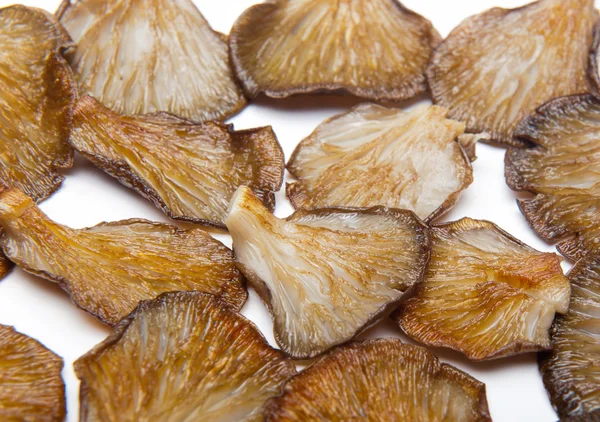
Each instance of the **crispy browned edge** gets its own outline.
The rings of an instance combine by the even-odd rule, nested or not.
[[[433,65],[433,58],[441,49],[447,43],[451,43],[454,37],[458,35],[464,27],[470,26],[475,19],[480,18],[486,14],[492,15],[494,19],[499,19],[513,13],[519,13],[536,5],[538,1],[534,1],[519,7],[510,9],[497,7],[491,8],[480,13],[471,16],[462,21],[457,27],[453,29],[447,37],[434,49],[428,66],[425,73],[427,77],[431,97],[434,104],[439,104],[450,109],[450,117],[453,117],[453,107],[449,107],[434,91],[434,82],[437,78],[437,73]],[[490,138],[480,140],[489,144],[503,146],[511,148],[525,148],[531,145],[524,139],[516,134],[518,127],[515,130],[513,134],[507,136],[490,130],[477,124],[476,126],[467,125],[467,133],[481,133],[485,132],[490,134]],[[598,18],[595,29],[600,30],[600,18]],[[440,75],[440,79],[444,79],[445,75]]]
[[[563,395],[555,388],[551,378],[552,368],[551,362],[553,354],[553,350],[542,352],[537,354],[539,370],[542,376],[544,385],[552,405],[555,410],[558,414],[561,422],[596,422],[600,421],[600,409],[590,413],[585,413],[573,414],[576,412],[569,412],[563,399]],[[586,270],[588,262],[591,260],[600,261],[600,255],[590,253],[575,264],[568,274],[570,280]],[[565,317],[561,316],[557,316],[553,323],[551,331],[553,338],[558,328],[558,323]],[[575,384],[571,381],[569,385],[573,386]]]
[[[48,372],[55,370],[58,372],[60,380],[62,384],[62,393],[59,398],[59,406],[56,410],[56,417],[48,419],[53,421],[60,422],[64,420],[67,412],[66,407],[65,384],[61,374],[61,372],[64,367],[64,362],[62,358],[44,345],[39,341],[29,336],[18,331],[12,326],[3,325],[3,326],[30,342],[35,343],[38,347],[47,351],[54,359],[50,366],[47,367]]]
[[[74,369],[77,376],[80,380],[80,420],[87,420],[88,400],[88,395],[89,387],[86,379],[81,377],[79,368],[86,365],[90,361],[95,360],[101,356],[104,352],[119,342],[126,332],[132,322],[140,311],[154,307],[159,307],[169,296],[183,296],[198,297],[214,304],[219,307],[230,312],[231,317],[238,318],[240,323],[247,325],[255,331],[256,335],[256,340],[260,343],[259,346],[270,348],[272,350],[288,363],[289,376],[296,374],[296,369],[295,365],[284,353],[277,349],[271,347],[257,326],[250,320],[245,317],[236,310],[216,296],[198,291],[181,291],[179,292],[170,292],[164,293],[151,300],[140,301],[136,308],[128,315],[116,324],[107,338],[84,355],[77,359],[73,364]],[[283,384],[281,388],[283,391]]]
[[[342,93],[377,101],[400,101],[409,99],[428,92],[428,81],[423,68],[423,81],[420,87],[414,86],[415,82],[411,80],[412,87],[405,88],[404,93],[396,95],[388,95],[384,93],[385,89],[380,90],[360,88],[356,86],[341,84],[320,84],[293,86],[284,90],[274,90],[267,87],[260,87],[256,80],[257,90],[250,90],[245,82],[240,76],[241,70],[244,66],[239,59],[238,38],[243,37],[243,31],[248,27],[252,27],[262,20],[271,11],[279,7],[285,0],[267,0],[263,3],[252,6],[244,11],[234,23],[229,36],[229,46],[231,62],[237,79],[247,98],[255,98],[261,93],[272,98],[285,98],[297,94],[331,94]],[[432,52],[443,39],[430,21],[421,15],[407,8],[398,0],[391,0],[406,17],[420,22],[422,26],[429,26],[430,30],[429,42]]]
[[[201,125],[211,124],[222,127],[230,133],[232,147],[245,144],[256,143],[254,149],[260,157],[270,154],[274,154],[276,159],[281,161],[279,180],[265,180],[259,180],[260,183],[265,182],[272,185],[272,189],[258,189],[251,184],[253,191],[271,213],[275,208],[275,192],[279,190],[283,183],[285,164],[283,150],[271,126],[262,127],[238,131],[233,130],[233,125],[225,125],[215,122],[196,123],[167,112],[146,114],[147,117],[158,116],[164,119],[191,125]],[[193,218],[193,217],[175,215],[152,187],[147,184],[125,161],[113,161],[101,155],[87,153],[78,149],[71,140],[71,133],[68,140],[71,146],[97,167],[119,181],[123,185],[136,191],[171,218],[175,220],[180,220],[225,230],[227,229],[224,223],[219,221]],[[89,108],[92,112],[96,105],[106,107],[92,97],[85,95],[78,100],[74,107],[74,113],[86,113]],[[144,114],[136,117],[144,118]],[[111,110],[110,112],[119,115]]]
[[[378,312],[374,313],[369,321],[363,326],[358,328],[354,336],[348,340],[344,340],[341,344],[349,342],[390,314],[414,289],[424,278],[425,271],[430,259],[431,251],[431,239],[428,226],[419,219],[412,211],[395,209],[383,207],[361,208],[336,208],[332,207],[314,210],[300,210],[287,217],[286,221],[294,223],[295,219],[310,215],[346,214],[353,213],[358,213],[380,215],[390,214],[396,217],[406,216],[414,220],[418,228],[418,234],[423,237],[420,256],[422,261],[419,263],[420,277],[400,298],[393,300],[382,306]],[[272,308],[272,296],[270,291],[263,280],[259,278],[253,270],[236,260],[236,265],[249,283],[257,293],[267,308],[272,320],[276,317]],[[292,358],[301,360],[314,358],[325,353],[337,344],[326,350],[304,354],[298,354],[291,350],[282,342],[278,332],[274,327],[273,332],[276,342],[284,353]]]
[[[330,123],[359,109],[363,105],[359,104],[346,112],[329,118],[324,121],[307,137],[300,142],[294,150],[286,166],[287,171],[298,180],[292,183],[286,183],[286,194],[291,204],[295,210],[302,209],[301,202],[307,197],[302,190],[304,182],[300,179],[295,171],[296,166],[296,161],[301,149],[314,137],[316,137],[316,133],[322,126]],[[460,190],[449,195],[445,201],[432,213],[423,221],[428,224],[440,217],[450,210],[458,201],[463,191],[467,189],[473,182],[473,174],[472,161],[465,149],[458,139],[454,139],[458,145],[467,168],[470,170],[470,174]]]
[[[46,271],[37,271],[27,267],[27,265],[19,260],[12,261],[25,271],[39,277],[55,283],[68,294],[74,304],[80,309],[89,314],[94,316],[107,325],[113,326],[119,322],[102,315],[98,315],[93,313],[79,304],[77,300],[74,298],[69,286],[69,280],[57,276]],[[204,233],[214,241],[220,243],[226,250],[231,250],[200,228],[181,229],[169,224],[149,221],[144,219],[135,218],[112,222],[103,222],[91,227],[80,229],[78,231],[83,231],[99,227],[139,224],[148,224],[157,227],[170,227],[174,232],[179,234],[194,231],[199,231]],[[229,307],[237,311],[241,309],[249,296],[245,284],[245,279],[238,269],[236,278],[232,279],[232,283],[239,283],[239,292],[243,294],[236,299],[234,305],[233,301],[234,297],[231,295],[231,301],[220,299],[224,302],[229,303]]]
[[[545,348],[527,341],[516,341],[504,347],[499,349],[494,353],[479,357],[469,351],[455,345],[447,343],[441,340],[435,341],[426,341],[420,336],[416,335],[403,324],[405,311],[402,303],[397,310],[392,313],[391,317],[399,326],[406,335],[428,346],[445,348],[459,352],[465,355],[469,360],[477,362],[502,358],[525,353],[542,351],[552,349],[551,343]],[[430,226],[430,231],[432,235],[432,251],[435,247],[435,232],[442,232],[449,233],[452,229],[454,225],[468,219],[472,220],[479,224],[487,226],[492,229],[497,231],[504,237],[522,247],[531,248],[531,247],[504,230],[494,223],[487,220],[474,220],[466,217],[459,220],[443,223],[436,225]],[[425,284],[426,277],[424,277],[424,281],[416,286],[415,290],[411,297],[418,297],[426,288]]]
[[[463,384],[469,384],[478,389],[479,393],[478,397],[479,405],[478,409],[481,422],[491,421],[486,394],[486,385],[468,374],[460,370],[449,364],[440,362],[436,356],[421,346],[405,344],[398,339],[390,338],[380,338],[371,340],[359,341],[355,341],[335,347],[325,355],[320,357],[304,370],[293,376],[286,382],[282,393],[267,400],[264,407],[264,416],[266,422],[276,422],[276,413],[280,407],[279,400],[288,394],[295,394],[292,390],[294,384],[298,384],[302,385],[303,378],[308,374],[326,369],[329,362],[328,361],[343,353],[348,352],[360,353],[366,346],[382,344],[391,344],[398,348],[417,349],[425,350],[434,360],[440,363],[440,371],[455,379],[459,380]],[[310,386],[305,387],[310,389]]]

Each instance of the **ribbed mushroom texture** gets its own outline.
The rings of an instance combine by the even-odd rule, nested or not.
[[[296,358],[310,358],[351,339],[362,331],[388,314],[408,289],[420,281],[429,258],[429,234],[423,223],[410,211],[379,208],[359,210],[326,209],[296,212],[286,220],[278,219],[267,210],[248,188],[241,186],[233,198],[226,224],[232,236],[236,259],[240,268],[268,306],[273,317],[275,338],[283,351]]]
[[[36,340],[18,332],[11,327],[0,324],[0,420],[10,422],[24,421],[47,422],[62,422],[66,416],[65,387],[61,375],[63,360]]]
[[[224,119],[238,112],[245,104],[245,100],[235,81],[230,65],[226,38],[212,29],[191,0],[64,0],[56,15],[78,45],[67,57],[76,74],[81,94],[90,94],[117,112],[125,114],[137,114],[164,111],[173,113],[198,122],[207,120]]]
[[[411,337],[428,345],[456,349],[475,361],[552,348],[549,331],[556,312],[565,313],[568,309],[570,286],[561,269],[559,256],[551,253],[541,253],[520,242],[491,223],[466,218],[455,222],[432,227],[432,255],[424,280],[418,287],[415,295],[405,302],[394,315],[401,328]]]
[[[70,108],[75,98],[77,89],[71,70],[61,54],[70,41],[63,28],[56,24],[52,16],[38,9],[18,5],[0,9],[0,123],[0,183],[20,188],[36,201],[46,198],[59,187],[63,179],[57,170],[72,167],[72,151],[67,142],[68,129],[70,120]]]
[[[510,10],[495,8],[467,19],[455,29],[434,53],[427,72],[434,101],[451,110],[450,117],[467,122],[468,131],[491,133],[492,140],[510,145],[523,146],[523,143],[513,137],[513,132],[519,121],[546,102],[556,97],[587,92],[589,85],[587,80],[588,54],[592,45],[593,29],[598,17],[593,0],[541,0],[519,8]]]
[[[512,189],[534,193],[534,198],[518,200],[519,207],[535,231],[548,242],[559,242],[558,249],[564,255],[574,260],[581,259],[589,250],[597,250],[600,244],[600,174],[598,170],[600,163],[600,100],[590,95],[581,95],[557,99],[545,105],[523,121],[517,129],[516,136],[536,146],[524,150],[510,149],[506,156],[506,181]]]
[[[271,0],[250,8],[237,20],[232,29],[229,40],[234,67],[247,95],[254,97],[263,92],[268,96],[279,98],[301,93],[343,90],[357,96],[371,99],[396,101],[410,98],[426,91],[427,85],[424,72],[434,47],[442,40],[428,20],[406,8],[396,0]]]
[[[294,364],[279,351],[271,348],[254,324],[211,295],[195,292],[166,293],[151,301],[143,301],[132,314],[119,323],[107,339],[73,364],[77,375],[81,380],[81,421],[125,422],[182,421],[241,422],[262,421],[261,409],[266,399],[281,392],[283,382],[296,373]]]
[[[114,113],[87,95],[79,100],[74,108],[73,125],[69,140],[72,146],[95,164],[125,185],[134,189],[147,198],[173,218],[207,224],[223,228],[229,202],[236,189],[241,185],[249,185],[271,211],[275,206],[274,192],[279,190],[283,181],[284,165],[283,152],[271,127],[266,127],[234,132],[231,127],[212,122],[196,124],[165,113],[127,117]]]
[[[400,421],[423,422],[438,422],[447,421],[478,422],[491,421],[486,398],[485,385],[450,365],[440,363],[437,358],[422,347],[406,345],[395,339],[382,339],[340,347],[332,351],[286,383],[283,394],[268,401],[265,407],[265,422],[320,421],[341,422],[346,421],[393,422]]]
[[[464,136],[465,124],[445,118],[449,111],[439,106],[421,107],[409,112],[370,104],[362,104],[346,113],[325,121],[306,139],[299,144],[288,164],[288,170],[300,181],[287,185],[288,196],[295,207],[311,209],[336,206],[345,207],[369,207],[378,205],[412,210],[422,219],[433,219],[442,214],[456,203],[462,191],[473,182],[473,174],[470,162],[458,139]]]
[[[552,329],[553,350],[540,356],[540,369],[543,375],[544,383],[550,395],[551,400],[562,421],[596,421],[600,419],[600,281],[600,255],[590,254],[575,265],[568,276],[572,286],[572,292],[569,311],[566,315],[558,317]]]
[[[76,304],[105,322],[112,325],[131,312],[140,300],[153,298],[161,293],[170,291],[197,290],[217,295],[236,309],[241,308],[247,297],[241,275],[235,268],[232,252],[202,229],[181,230],[171,225],[151,222],[144,220],[130,220],[101,224],[91,228],[77,230],[52,222],[23,192],[13,189],[0,194],[0,225],[4,230],[0,244],[7,257],[27,271],[57,283],[70,294]]]

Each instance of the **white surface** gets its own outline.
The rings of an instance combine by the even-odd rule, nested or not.
[[[110,330],[93,317],[75,307],[67,295],[57,286],[17,269],[0,284],[0,323],[14,325],[18,330],[39,340],[65,359],[63,375],[67,385],[68,421],[78,421],[78,382],[72,370],[72,362],[102,340]],[[77,228],[94,225],[100,222],[136,217],[168,221],[164,215],[147,201],[88,163],[83,158],[77,158],[75,167],[66,173],[67,178],[61,189],[40,206],[48,215],[59,222]],[[472,363],[457,353],[436,349],[434,354],[486,383],[489,404],[493,419],[498,422],[540,422],[555,421],[557,417],[551,407],[538,372],[535,353],[484,363]],[[493,221],[521,240],[542,251],[555,251],[554,247],[541,241],[529,227],[516,206],[516,195],[505,184],[503,173],[504,150],[480,144],[477,153],[479,158],[474,164],[475,182],[463,195],[457,206],[442,219],[449,221],[466,216]],[[259,99],[231,120],[239,129],[272,124],[288,158],[298,142],[310,133],[321,121],[358,103],[357,99],[325,96],[307,96],[283,100]],[[494,6],[517,7],[526,2],[517,0],[404,0],[405,5],[428,18],[444,36],[464,18]],[[215,29],[227,33],[237,16],[247,7],[256,2],[249,0],[196,0],[197,5]],[[256,322],[270,342],[274,345],[271,322],[266,310],[252,290],[242,313]],[[364,337],[398,336],[409,342],[392,323],[384,322],[367,333]],[[292,212],[282,190],[277,196],[277,216],[285,216]],[[25,4],[44,8],[53,12],[58,4],[57,0],[26,0]],[[229,236],[215,232],[215,236],[229,245]],[[0,6],[10,5],[9,1],[0,0]]]

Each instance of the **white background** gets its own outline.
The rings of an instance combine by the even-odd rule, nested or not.
[[[14,325],[16,329],[37,339],[65,359],[63,375],[67,385],[68,421],[76,421],[78,413],[78,382],[72,370],[72,362],[106,337],[110,330],[93,317],[75,307],[65,293],[56,285],[16,269],[0,284],[0,323]],[[90,226],[102,222],[138,217],[161,221],[169,220],[147,201],[78,157],[74,168],[65,173],[67,177],[61,189],[40,206],[52,219],[75,228]],[[498,422],[535,421],[555,421],[557,417],[550,405],[537,368],[535,353],[484,363],[472,363],[457,353],[435,348],[434,353],[443,360],[457,366],[486,384],[489,404],[493,419]],[[463,195],[459,203],[443,220],[454,220],[466,216],[493,221],[518,238],[542,251],[555,251],[554,247],[545,243],[534,234],[518,210],[515,200],[518,196],[506,186],[503,174],[504,149],[480,144],[477,153],[479,158],[474,164],[475,182]],[[259,99],[231,120],[238,129],[267,125],[272,125],[288,159],[297,143],[311,132],[322,120],[348,109],[361,101],[348,97],[306,96],[283,100]],[[403,0],[406,6],[430,19],[443,36],[468,16],[495,6],[511,8],[527,3],[517,0]],[[216,30],[228,33],[237,16],[257,1],[245,0],[196,0],[197,6]],[[252,290],[242,313],[257,323],[271,344],[275,345],[272,334],[272,325],[267,311]],[[392,323],[385,321],[367,333],[364,338],[395,336],[409,342]],[[282,190],[277,196],[277,215],[283,217],[291,213],[291,208]],[[53,12],[59,4],[57,0],[24,0],[25,4],[40,7]],[[214,231],[216,237],[230,246],[229,236]],[[10,1],[0,0],[0,6],[10,5]]]

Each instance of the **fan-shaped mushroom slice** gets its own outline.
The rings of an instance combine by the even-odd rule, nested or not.
[[[130,316],[121,321],[107,339],[74,363],[76,374],[81,380],[81,421],[129,422],[201,420],[208,421],[262,421],[261,409],[266,399],[281,392],[283,383],[296,372],[294,364],[279,351],[270,347],[255,325],[212,296],[198,292],[165,293],[153,301],[143,301]]]
[[[62,422],[66,416],[65,393],[65,387],[61,375],[63,360],[36,340],[18,332],[11,327],[0,324],[0,421],[19,421]]]
[[[561,269],[559,255],[539,252],[527,246],[489,222],[466,219],[432,228],[432,256],[423,282],[418,286],[416,294],[403,304],[394,316],[402,329],[410,336],[428,345],[446,347],[458,350],[474,360],[498,358],[525,352],[547,349],[551,347],[549,331],[556,312],[565,313],[568,309],[570,286]]]
[[[565,315],[558,317],[552,329],[553,350],[540,356],[540,369],[552,402],[562,420],[577,421],[593,421],[600,420],[600,255],[590,254],[575,265],[569,274],[572,290],[569,312]]]
[[[230,68],[227,42],[224,36],[215,32],[190,0],[65,0],[56,14],[78,46],[68,57],[77,77],[80,93],[92,95],[117,112],[125,114],[139,114],[166,111],[197,121],[224,119],[238,112],[245,104],[245,100],[235,81],[232,69]]]
[[[436,357],[422,347],[403,344],[397,339],[380,339],[372,341],[357,343],[337,348],[288,381],[281,396],[270,399],[265,406],[265,418],[266,422],[317,421],[348,421],[353,420],[386,422],[399,421],[428,422],[455,421],[471,422],[491,421],[488,408],[484,384],[450,365],[440,363]]]
[[[234,67],[247,95],[255,97],[262,92],[271,97],[280,98],[301,93],[342,90],[357,96],[371,99],[396,101],[410,98],[428,90],[424,72],[432,51],[442,39],[429,21],[406,8],[396,0],[271,0],[250,8],[237,20],[232,29],[229,40]]]
[[[249,185],[272,212],[275,205],[274,194],[282,185],[284,169],[284,156],[276,137],[270,127],[233,132],[230,127],[211,122],[203,124],[195,124],[164,113],[160,114],[128,117],[119,115],[106,108],[91,97],[82,97],[74,108],[73,127],[69,140],[72,146],[95,164],[125,185],[134,189],[147,198],[173,218],[187,220],[222,227],[231,196],[240,185]]]
[[[540,108],[520,124],[515,135],[526,141],[534,143],[535,147],[523,150],[511,149],[506,154],[506,179],[510,188],[537,194],[533,199],[522,199],[518,201],[523,213],[536,232],[547,241],[560,241],[559,250],[566,256],[575,260],[579,259],[589,251],[598,248],[600,236],[600,120],[600,100],[590,95],[582,95],[557,99]]]
[[[367,209],[327,209],[297,212],[286,220],[278,219],[267,210],[248,188],[240,187],[233,198],[226,224],[231,234],[238,265],[269,308],[273,318],[275,339],[285,352],[296,358],[310,358],[351,339],[372,324],[387,315],[410,287],[420,281],[429,258],[429,237],[427,229],[413,213],[405,210],[390,210],[382,207]]]
[[[29,272],[57,283],[70,294],[75,304],[109,324],[115,324],[135,307],[140,300],[153,298],[161,293],[170,291],[197,290],[217,295],[236,309],[241,308],[247,297],[240,273],[236,270],[231,251],[207,233],[200,229],[181,230],[173,226],[144,220],[130,220],[101,224],[91,228],[75,230],[51,221],[32,201],[20,191],[13,189],[0,194],[0,225],[4,230],[0,243],[7,257]]]
[[[510,10],[495,8],[467,19],[453,31],[434,53],[427,73],[434,101],[451,110],[450,116],[466,122],[469,131],[490,133],[493,141],[518,146],[525,145],[513,136],[513,132],[519,121],[544,103],[556,97],[587,92],[589,85],[587,79],[588,53],[592,45],[593,29],[598,17],[593,0],[541,0],[519,8]]]
[[[72,167],[72,151],[67,142],[70,119],[70,108],[76,96],[76,86],[69,66],[61,55],[61,51],[70,41],[63,28],[56,24],[50,15],[38,9],[17,5],[0,9],[0,127],[0,184],[18,187],[37,201],[47,197],[59,187],[64,177],[58,173],[58,169]]]
[[[456,203],[462,190],[466,189],[473,181],[471,164],[458,140],[464,133],[464,123],[446,119],[447,110],[437,106],[417,108],[409,113],[372,104],[363,104],[348,112],[326,121],[296,148],[288,165],[289,170],[300,182],[288,185],[287,192],[294,207],[313,209],[333,206],[354,207],[367,207],[379,205],[412,210],[421,218],[433,219],[446,211]]]

